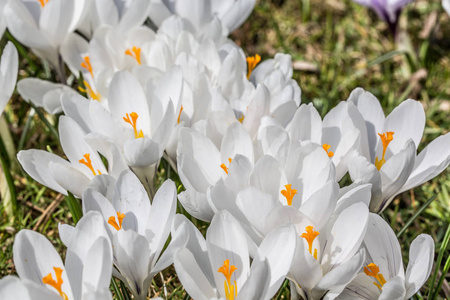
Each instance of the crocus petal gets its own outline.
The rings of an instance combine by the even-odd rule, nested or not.
[[[262,299],[260,300],[270,299],[269,295],[263,287],[268,287],[270,283],[270,266],[266,258],[261,261],[251,263],[252,264],[249,276],[242,287],[238,292],[236,300],[255,299]]]
[[[410,247],[409,258],[409,262],[406,271],[405,285],[406,287],[406,294],[405,298],[411,298],[424,284],[428,278],[430,274],[432,269],[435,250],[434,249],[435,247],[433,239],[429,235],[425,234],[421,234],[411,243]]]
[[[229,158],[234,158],[236,154],[240,154],[247,157],[252,164],[254,160],[254,155],[253,146],[251,138],[249,134],[243,127],[241,123],[237,122],[229,127],[226,132],[224,136],[222,141],[221,152],[221,159],[223,163],[227,162]]]
[[[264,299],[271,299],[280,287],[286,276],[291,266],[292,260],[296,246],[296,232],[294,226],[289,224],[277,228],[268,233],[259,247],[257,256],[252,263],[254,264],[263,259],[267,259],[270,267],[270,279],[268,283],[264,288]]]
[[[390,131],[394,132],[394,139],[389,144],[388,149],[394,153],[399,152],[404,146],[408,139],[412,139],[417,149],[423,134],[423,131],[425,127],[425,113],[422,104],[418,101],[409,99],[404,101],[393,110],[386,119],[384,131]]]
[[[18,55],[17,51],[12,42],[8,42],[3,51],[0,63],[0,115],[4,109],[12,94],[14,90],[15,84],[17,79],[18,67]]]
[[[181,282],[183,286],[189,295],[194,299],[206,300],[218,297],[215,290],[206,277],[193,255],[188,249],[184,248],[177,251],[174,256],[174,263],[176,271]]]
[[[70,165],[64,164],[59,163],[61,162],[50,162],[48,166],[47,171],[49,170],[50,175],[54,178],[58,185],[59,185],[65,190],[64,194],[67,194],[67,190],[76,196],[76,197],[81,198],[82,194],[89,184],[91,180],[85,174],[79,171]]]
[[[153,200],[146,228],[146,235],[148,240],[150,241],[149,246],[156,259],[159,255],[168,237],[176,210],[176,199],[177,193],[175,183],[171,180],[166,180],[158,190]]]
[[[61,186],[48,171],[49,163],[51,162],[55,162],[70,168],[70,163],[56,155],[42,150],[36,150],[33,149],[29,150],[25,150],[19,151],[17,157],[24,170],[35,180],[44,185],[62,194],[67,195],[67,189]]]
[[[397,276],[386,282],[386,283],[383,287],[382,293],[378,299],[379,300],[401,300],[406,299],[405,294],[406,292],[404,279],[398,276]]]
[[[312,294],[319,299],[327,292],[331,293],[340,294],[349,283],[356,277],[357,273],[362,267],[365,259],[365,255],[364,250],[360,250],[352,259],[338,266],[326,274],[320,280],[317,284],[312,291]]]
[[[447,168],[450,162],[450,147],[448,146],[450,143],[450,132],[435,139],[423,150],[420,153],[416,158],[413,170],[407,181],[400,191],[401,192],[411,189],[435,177]]]

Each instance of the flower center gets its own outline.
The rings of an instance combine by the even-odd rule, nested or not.
[[[141,48],[139,48],[134,46],[130,49],[129,47],[125,52],[125,54],[130,56],[134,58],[138,63],[140,66],[141,64]]]
[[[56,289],[64,300],[68,300],[68,299],[67,295],[63,292],[62,293],[62,288],[63,280],[61,276],[63,271],[62,269],[57,267],[53,267],[56,277],[56,282],[53,278],[52,273],[50,273],[42,279],[43,283],[51,286]]]
[[[145,137],[141,129],[138,133],[136,124],[138,117],[139,117],[137,113],[133,112],[129,114],[127,112],[126,117],[123,117],[123,118],[125,122],[130,124],[133,128],[135,136],[136,139]]]
[[[256,54],[255,56],[251,56],[246,58],[247,64],[248,65],[247,78],[248,80],[250,77],[252,72],[256,66],[261,60],[261,59],[260,55]]]
[[[242,124],[244,120],[244,115],[245,114],[241,113],[241,117],[237,119],[239,120],[238,121]]]
[[[88,153],[87,153],[83,155],[84,158],[79,160],[79,163],[83,164],[89,168],[93,174],[94,176],[102,174],[100,171],[100,170],[97,169],[97,174],[96,172],[92,165],[92,162],[90,158],[90,154]]]
[[[328,150],[330,149],[331,145],[329,145],[325,143],[325,144],[322,145],[323,148],[326,152],[327,153],[328,157],[332,157],[334,156],[334,152]]]
[[[285,197],[286,197],[287,203],[290,207],[292,204],[292,202],[295,194],[297,194],[297,190],[295,189],[291,189],[291,184],[286,184],[285,187],[286,189],[281,191],[281,194]]]
[[[378,156],[377,158],[376,156],[375,165],[379,171],[385,162],[385,156],[386,150],[389,144],[393,139],[394,132],[387,132],[382,134],[378,133],[381,139],[383,147],[382,157],[381,160],[378,160]]]
[[[38,0],[42,7],[43,7],[47,4],[49,0]]]
[[[94,91],[94,90],[86,80],[83,80],[83,81],[85,88],[82,88],[80,85],[78,88],[79,90],[87,95],[92,99],[100,102],[101,98],[101,97],[100,93]]]
[[[372,283],[379,288],[381,291],[386,281],[381,273],[379,273],[379,268],[376,264],[372,263],[371,263],[366,266],[368,267],[364,267],[364,272],[366,275],[371,277],[375,279],[375,282]]]
[[[316,260],[317,260],[317,249],[314,249],[314,254],[312,253],[313,243],[315,239],[320,233],[316,231],[313,230],[313,226],[308,226],[307,225],[306,230],[301,236],[303,238],[308,242],[309,250],[310,254],[313,255]]]
[[[223,163],[219,166],[226,172],[224,173],[228,174],[228,172],[229,168]],[[230,158],[228,158],[230,164],[232,161],[232,159]]]
[[[109,217],[108,221],[108,225],[109,224],[114,227],[117,231],[121,229],[122,229],[122,223],[125,216],[126,215],[118,211],[117,214],[117,218],[118,222],[117,224],[115,216],[113,216]]]
[[[226,259],[223,264],[218,270],[218,272],[223,274],[224,275],[226,279],[224,282],[224,288],[227,300],[234,300],[237,295],[237,285],[235,280],[234,279],[234,284],[231,284],[231,277],[233,273],[233,272],[237,270],[237,268],[233,265],[230,266],[230,263],[228,259]]]
[[[181,105],[181,106],[177,120],[178,125],[180,122],[181,114],[183,110],[183,105]]]
[[[84,56],[83,60],[80,65],[81,65],[81,67],[85,69],[90,73],[92,77],[94,77],[93,72],[92,66],[90,62],[90,57],[88,56]]]

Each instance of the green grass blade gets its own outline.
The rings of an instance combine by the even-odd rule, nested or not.
[[[66,201],[70,211],[72,215],[72,218],[75,224],[81,219],[82,215],[82,211],[80,203],[74,196],[73,194],[68,191],[68,196],[66,196]]]
[[[437,297],[438,291],[438,290],[434,288],[439,269],[442,262],[443,257],[448,245],[450,238],[450,225],[448,225],[447,230],[446,232],[443,240],[441,246],[435,266],[435,269],[432,277],[430,283],[430,288],[427,299],[436,299],[433,297]],[[444,273],[443,276],[445,276]]]
[[[120,285],[122,294],[124,300],[132,300],[130,294],[129,296],[128,292],[127,288],[126,288],[124,283],[121,281],[120,280]]]
[[[119,288],[117,284],[117,283],[113,277],[111,280],[111,285],[114,292],[117,298],[115,299],[120,300],[124,300],[119,290]]]
[[[443,283],[445,278],[448,273],[450,266],[450,257],[448,257],[443,270],[440,278],[434,293],[433,295],[433,299],[436,299],[438,295],[440,289]]]
[[[389,60],[394,57],[400,54],[404,54],[405,52],[401,50],[396,50],[389,52],[374,60],[369,62],[367,67],[371,67]]]
[[[34,110],[30,110],[29,116],[28,117],[24,128],[20,138],[18,147],[18,151],[22,150],[25,142],[26,137],[30,128],[32,119],[34,115]]]
[[[10,192],[11,200],[10,198],[12,208],[12,212],[14,216],[16,216],[17,208],[17,204],[16,191],[14,183],[14,180],[11,174],[10,165],[9,161],[8,160],[8,155],[5,146],[1,137],[0,138],[0,159],[2,167],[8,186]]]
[[[422,205],[419,209],[406,223],[403,227],[397,234],[397,238],[399,238],[421,213],[437,198],[437,195],[435,195],[429,199],[426,203]]]

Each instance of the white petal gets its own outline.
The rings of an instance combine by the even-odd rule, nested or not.
[[[407,290],[405,298],[409,298],[413,296],[424,284],[428,278],[431,272],[433,264],[435,249],[434,242],[430,235],[425,234],[421,234],[415,239],[413,241],[410,246],[409,261],[406,271],[406,276],[405,285]]]
[[[404,279],[400,277],[397,276],[387,281],[383,288],[382,292],[378,300],[399,300],[406,299],[405,295],[406,291],[405,290]]]
[[[0,63],[0,115],[4,109],[12,94],[16,83],[18,70],[18,54],[16,49],[12,42],[8,42],[3,51]]]

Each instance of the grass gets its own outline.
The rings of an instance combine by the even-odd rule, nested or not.
[[[396,44],[387,27],[373,12],[350,1],[261,0],[246,23],[230,36],[250,55],[259,54],[266,60],[278,52],[291,53],[294,65],[294,77],[302,87],[302,103],[312,102],[323,115],[341,100],[345,100],[354,88],[361,87],[373,93],[381,102],[387,114],[404,99],[411,98],[421,101],[426,111],[427,122],[420,150],[436,137],[449,131],[450,125],[450,17],[443,11],[440,1],[417,0],[409,5],[402,13],[400,23],[401,42]],[[0,122],[0,132],[5,150],[0,149],[12,174],[17,202],[17,213],[13,214],[14,204],[9,198],[6,177],[0,178],[0,190],[2,197],[0,215],[0,277],[15,273],[12,257],[13,236],[21,229],[28,228],[45,234],[64,257],[64,248],[58,237],[58,222],[73,224],[74,219],[63,196],[36,183],[21,170],[15,158],[15,153],[21,149],[48,149],[59,155],[64,155],[53,133],[58,119],[33,109],[15,93]],[[441,276],[445,263],[448,271],[449,250],[445,246],[445,238],[450,219],[450,172],[446,172],[420,187],[397,196],[384,215],[396,233],[401,233],[399,239],[407,266],[409,246],[418,233],[429,233],[436,242],[436,253],[440,252],[442,263],[436,270],[435,280],[429,280],[420,293],[426,298],[430,290],[430,282],[442,281],[442,287],[435,296],[439,298],[450,298],[449,275]],[[187,299],[172,266],[160,276],[156,276],[152,296],[161,295],[170,299]],[[21,48],[19,78],[31,76],[54,80],[55,75],[30,52]],[[289,284],[283,286],[276,299],[289,299]],[[159,173],[160,181],[168,176],[168,165],[162,164]],[[7,40],[6,36],[0,42],[2,49]],[[204,233],[207,225],[199,223]],[[170,178],[176,176],[172,171]]]

